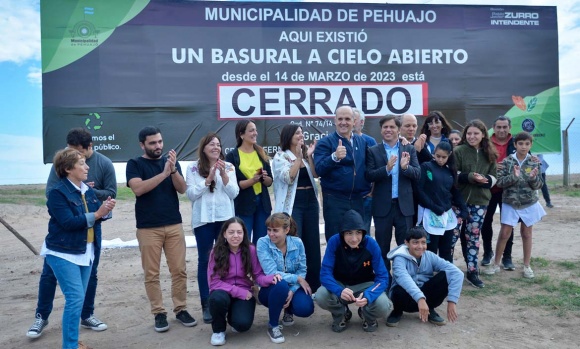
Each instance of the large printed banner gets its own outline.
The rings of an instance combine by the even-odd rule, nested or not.
[[[312,3],[115,0],[41,1],[42,45],[44,162],[50,162],[55,151],[63,147],[69,128],[86,127],[93,135],[94,148],[115,161],[122,162],[141,154],[137,134],[142,127],[153,124],[162,130],[166,150],[176,149],[180,160],[195,160],[198,140],[209,131],[219,132],[226,152],[235,146],[234,126],[239,119],[253,119],[258,128],[259,142],[272,155],[277,149],[280,129],[289,122],[302,124],[307,144],[334,131],[333,118],[337,105],[349,104],[366,114],[365,132],[380,140],[378,119],[388,114],[412,113],[418,116],[420,127],[424,115],[433,110],[441,110],[458,130],[469,120],[480,117],[491,129],[491,121],[500,114],[512,117],[512,134],[524,129],[534,134],[534,152],[560,152],[560,120],[556,7],[421,5]]]

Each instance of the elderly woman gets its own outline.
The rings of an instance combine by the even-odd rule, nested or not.
[[[42,247],[41,254],[54,272],[65,298],[65,303],[62,322],[63,349],[88,348],[83,344],[78,342],[79,321],[94,257],[95,244],[100,243],[94,237],[101,229],[100,225],[101,221],[107,218],[117,202],[109,197],[105,202],[101,204],[92,188],[83,182],[87,179],[87,175],[89,168],[83,155],[75,149],[67,148],[56,153],[54,160],[54,169],[61,180],[49,193],[47,204],[50,217],[48,228],[48,234]]]

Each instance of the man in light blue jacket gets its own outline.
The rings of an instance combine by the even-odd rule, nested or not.
[[[446,325],[445,320],[434,310],[447,298],[448,302],[447,315],[449,322],[455,322],[457,318],[456,305],[460,296],[464,275],[456,266],[427,250],[426,233],[422,227],[418,226],[410,229],[405,239],[405,243],[390,251],[387,257],[393,261],[392,273],[393,277],[389,295],[393,303],[394,308],[387,320],[386,326],[397,327],[403,312],[419,312],[420,319],[424,322],[428,321],[439,326]]]

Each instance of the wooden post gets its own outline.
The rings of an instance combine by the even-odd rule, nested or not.
[[[33,247],[27,239],[22,236],[13,228],[1,217],[0,218],[0,223],[1,223],[10,231],[22,242],[36,255],[39,255],[38,251]]]

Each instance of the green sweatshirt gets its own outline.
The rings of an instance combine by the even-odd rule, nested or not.
[[[495,161],[490,163],[488,159],[484,154],[482,149],[477,149],[467,144],[463,144],[455,147],[454,152],[457,165],[459,188],[467,204],[472,205],[483,205],[487,206],[491,197],[490,189],[496,182],[496,171],[497,167]],[[474,181],[474,176],[475,172],[489,179],[487,183],[481,184]]]

